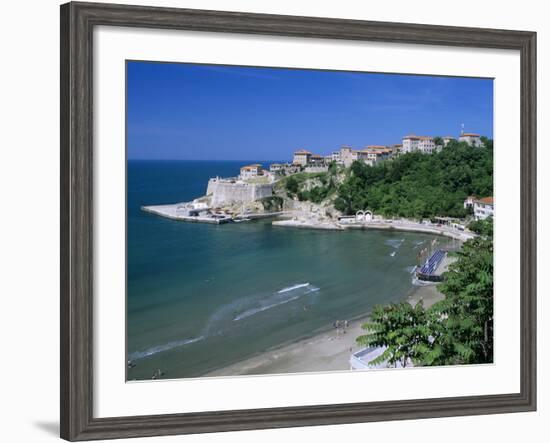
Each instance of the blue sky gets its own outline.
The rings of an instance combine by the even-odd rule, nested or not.
[[[493,81],[488,79],[341,72],[327,71],[140,62],[127,62],[127,130],[129,159],[251,160],[288,160],[296,148],[304,148],[320,154],[327,154],[343,145],[358,147],[400,143],[402,136],[411,133],[419,135],[458,135],[463,122],[467,132],[476,132],[492,138],[493,104]]]

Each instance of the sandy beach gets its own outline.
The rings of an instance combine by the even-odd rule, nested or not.
[[[205,376],[225,376],[248,375],[294,373],[345,370],[350,370],[349,358],[352,353],[362,348],[355,342],[356,338],[366,332],[360,327],[369,318],[366,316],[349,322],[349,326],[345,329],[345,333],[339,332],[333,327],[306,339],[269,350],[261,354],[237,363],[205,374]],[[407,300],[414,305],[422,299],[425,307],[429,307],[444,297],[437,289],[435,285],[417,286]]]

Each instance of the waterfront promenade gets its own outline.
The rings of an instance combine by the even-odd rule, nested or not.
[[[273,222],[273,226],[316,229],[334,230],[357,229],[363,230],[374,229],[391,231],[391,230],[432,234],[439,235],[464,241],[474,238],[476,234],[450,226],[433,224],[421,223],[410,220],[379,220],[351,223],[341,223],[329,220],[321,220],[310,218],[298,218],[287,220],[278,220]]]
[[[186,215],[180,211],[183,203],[178,204],[147,206],[142,206],[141,210],[170,219],[187,222],[219,224],[242,220],[252,220],[266,218],[278,218],[283,217],[287,219],[273,220],[273,226],[309,229],[342,231],[349,229],[364,230],[375,229],[379,230],[413,232],[439,235],[462,241],[473,239],[477,235],[467,230],[461,230],[453,226],[430,223],[420,223],[413,220],[401,219],[397,220],[377,219],[373,220],[343,223],[329,218],[310,217],[305,215],[302,211],[298,212],[289,211],[248,213],[232,215],[227,213],[217,214],[204,211],[197,215]]]

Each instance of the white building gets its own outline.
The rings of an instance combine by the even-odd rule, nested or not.
[[[408,135],[402,138],[402,151],[403,153],[407,153],[414,152],[418,150],[418,146],[419,138],[415,135]]]
[[[376,157],[375,155],[373,156],[370,150],[366,149],[362,149],[364,150],[355,151],[356,159],[370,166],[374,166],[376,162]]]
[[[294,152],[293,163],[298,165],[305,166],[310,162],[310,160],[312,153],[306,150],[302,149],[301,149]]]
[[[473,196],[469,196],[465,199],[464,204],[464,208],[472,207],[473,209],[474,201],[477,200],[477,197]]]
[[[340,149],[340,154],[341,162],[344,166],[349,167],[354,161],[358,160],[358,151],[354,150],[351,147],[345,146]]]
[[[269,171],[273,173],[279,173],[283,171],[285,165],[277,163],[272,163],[274,164],[270,164]]]
[[[434,140],[434,138],[429,136],[419,136],[418,150],[421,152],[430,154],[434,152],[436,150],[436,146]]]
[[[366,147],[369,152],[369,158],[373,159],[377,162],[385,161],[391,158],[393,154],[393,148],[385,146],[371,145]]]
[[[254,178],[259,176],[262,175],[262,166],[259,164],[254,164],[250,165],[247,165],[240,168],[240,173],[239,177],[241,180],[245,180]]]
[[[482,220],[494,216],[494,201],[493,197],[488,197],[480,199],[474,202],[474,217],[478,220]]]
[[[466,142],[469,146],[476,147],[481,147],[483,146],[483,142],[482,142],[479,134],[471,133],[462,133],[459,138],[459,142]]]
[[[436,147],[433,137],[429,136],[419,136],[413,134],[403,137],[403,146],[402,151],[406,153],[419,151],[425,153],[431,153],[435,151]]]
[[[476,220],[482,220],[494,216],[494,197],[487,197],[479,199],[471,196],[465,200],[464,205],[465,208],[469,207],[473,207],[474,216]]]
[[[372,145],[358,152],[358,159],[363,161],[367,164],[373,166],[373,165],[389,159],[392,155],[392,149],[385,146],[376,146]]]
[[[308,164],[312,165],[316,165],[316,166],[320,165],[324,165],[325,161],[323,156],[316,154],[311,154],[309,160]]]

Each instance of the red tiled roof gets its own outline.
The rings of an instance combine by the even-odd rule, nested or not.
[[[412,134],[410,135],[406,135],[408,136],[403,137],[403,139],[414,139],[418,140],[423,139],[433,139],[433,137],[429,136],[420,136]]]
[[[487,204],[493,205],[494,203],[494,198],[492,197],[487,197],[477,200],[477,201],[482,203]]]
[[[248,170],[257,169],[261,168],[261,164],[251,164],[253,165],[249,165],[243,166],[239,169],[241,170]]]
[[[480,137],[480,135],[475,133],[465,133],[460,136]]]

